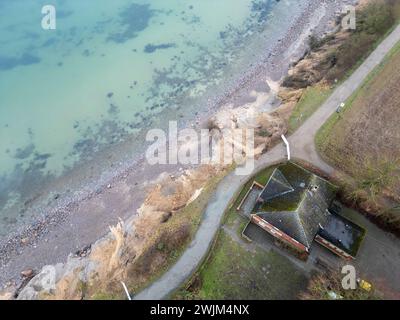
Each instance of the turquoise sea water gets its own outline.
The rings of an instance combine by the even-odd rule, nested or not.
[[[41,28],[41,8],[50,1],[28,0],[0,0],[0,225],[16,224],[23,215],[26,195],[40,189],[43,184],[56,179],[81,163],[92,159],[96,153],[111,145],[122,143],[164,110],[173,108],[185,110],[187,103],[191,104],[247,68],[249,59],[266,45],[258,46],[261,35],[278,36],[306,1],[242,0],[53,0],[56,9],[57,30],[45,30]]]

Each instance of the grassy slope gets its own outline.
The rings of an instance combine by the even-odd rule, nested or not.
[[[297,129],[324,103],[338,85],[347,79],[363,62],[368,56],[380,43],[398,25],[400,17],[400,3],[390,5],[390,10],[393,16],[397,21],[384,32],[382,33],[388,26],[382,27],[386,18],[381,18],[385,15],[378,12],[374,12],[374,8],[370,9],[364,9],[357,14],[362,17],[357,22],[357,32],[352,33],[350,37],[343,43],[341,47],[330,52],[330,56],[336,56],[338,61],[336,66],[331,71],[332,75],[328,74],[328,78],[336,78],[338,82],[332,82],[331,88],[327,87],[321,87],[318,83],[308,87],[304,92],[302,97],[295,107],[293,112],[290,117],[288,127],[289,134],[293,133]],[[324,38],[314,50],[325,43]],[[375,2],[380,3],[385,1],[376,0]],[[374,16],[370,15],[373,11]],[[368,32],[366,30],[368,25]]]
[[[308,87],[297,104],[291,115],[289,119],[289,134],[293,133],[297,129],[301,126],[304,121],[310,117],[318,108],[319,106],[323,104],[330,95],[332,93],[332,89],[324,87],[317,85],[313,85],[315,86]]]

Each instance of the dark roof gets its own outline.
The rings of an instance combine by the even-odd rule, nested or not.
[[[356,257],[358,251],[366,232],[364,229],[345,218],[339,215],[335,214],[331,214],[328,219],[328,222],[319,230],[318,235],[325,239],[352,256],[352,257]]]
[[[256,205],[255,209],[256,213],[266,221],[281,230],[294,239],[306,246],[310,247],[312,242],[320,227],[326,224],[330,215],[328,209],[336,193],[336,187],[320,177],[293,163],[290,162],[275,169],[269,181],[260,196],[263,202]]]
[[[287,193],[294,191],[294,189],[290,184],[282,173],[279,169],[276,169],[271,176],[268,182],[268,188],[264,188],[260,196],[264,201],[268,201],[275,198]]]
[[[261,218],[274,226],[298,241],[303,244],[307,244],[308,240],[301,223],[299,216],[296,211],[290,211],[286,212],[279,212],[279,214],[263,213],[258,214]]]

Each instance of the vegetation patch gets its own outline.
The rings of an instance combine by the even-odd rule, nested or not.
[[[161,223],[157,227],[153,229],[151,237],[146,242],[146,246],[142,251],[140,255],[133,257],[134,261],[127,266],[125,282],[130,291],[135,294],[143,289],[162,275],[179,258],[193,238],[200,224],[202,217],[204,211],[220,180],[229,172],[231,167],[209,180],[198,197],[196,199],[172,214],[164,214],[161,218]],[[88,292],[85,298],[90,299],[125,299],[125,293],[123,292],[119,279],[110,280],[106,287],[101,291],[91,287],[92,291]]]
[[[268,251],[255,247],[250,249],[240,244],[223,231],[219,235],[217,242],[212,254],[207,262],[193,280],[191,284],[186,290],[182,290],[177,293],[175,298],[180,299],[237,299],[242,300],[255,299],[259,300],[284,299],[295,299],[300,291],[304,289],[307,282],[306,276],[300,271],[286,258],[273,251]]]
[[[398,2],[390,0],[377,0],[370,3],[357,12],[357,22],[356,29],[350,32],[350,35],[343,44],[336,49],[332,51],[328,58],[331,61],[335,63],[326,75],[326,79],[332,82],[339,79],[340,80],[344,78],[367,57],[385,35],[392,30],[400,16],[398,12]]]
[[[204,211],[220,180],[225,176],[226,172],[225,173],[210,180],[197,199],[189,204],[171,217],[171,219],[154,232],[153,240],[144,254],[128,273],[129,278],[134,279],[134,283],[129,287],[138,292],[164,273],[181,255],[194,236],[200,224],[202,217]]]
[[[292,133],[301,126],[303,122],[311,116],[326,100],[332,93],[332,89],[328,86],[324,86],[316,84],[318,85],[308,87],[304,92],[301,98],[294,109],[290,116],[289,121],[289,127],[288,129],[289,133]]]
[[[305,300],[378,300],[382,299],[379,293],[373,290],[367,291],[357,286],[355,290],[347,290],[343,289],[342,283],[342,279],[343,275],[338,272],[332,272],[320,273],[314,274],[310,280],[306,291],[300,294],[300,299]]]

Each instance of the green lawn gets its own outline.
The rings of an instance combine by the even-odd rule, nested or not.
[[[262,300],[285,299],[296,299],[301,291],[304,290],[307,284],[307,277],[300,271],[286,258],[272,251],[268,252],[262,249],[258,248],[249,249],[239,244],[224,232],[221,232],[212,254],[197,276],[198,287],[194,288],[193,292],[181,290],[175,298],[198,299],[233,299],[244,300],[251,299]]]
[[[322,87],[318,85],[316,85],[307,88],[303,94],[299,102],[298,102],[289,119],[289,127],[288,129],[290,134],[297,130],[326,100],[332,93],[332,89],[326,87]]]

